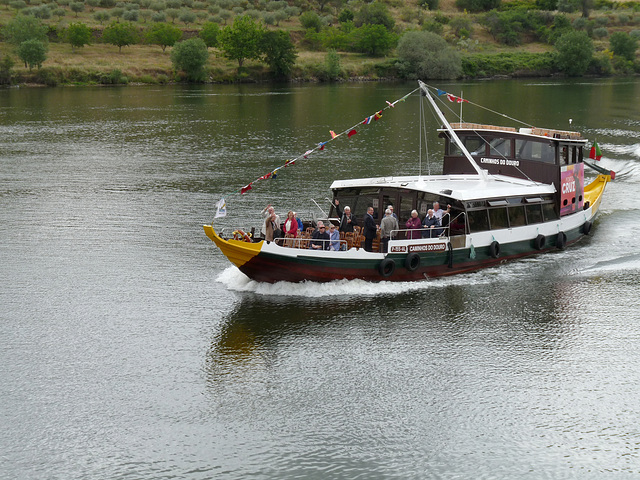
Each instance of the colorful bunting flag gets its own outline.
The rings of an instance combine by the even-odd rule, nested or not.
[[[348,136],[350,139],[353,135],[357,134],[357,131],[354,129],[353,129],[348,132]]]
[[[373,119],[374,115],[372,115],[364,119],[365,120],[361,123],[365,125],[366,125],[370,124]]]
[[[447,94],[447,92],[439,89],[437,89],[437,95],[440,96]]]
[[[338,135],[332,130],[330,130],[330,134],[333,140],[334,139],[336,138],[340,135]]]
[[[382,116],[382,111],[377,112],[374,116],[374,119],[375,121],[379,120]]]
[[[252,189],[252,183],[249,184],[242,188],[241,187],[240,193],[242,194],[244,194],[248,191]]]
[[[327,142],[322,142],[318,144],[319,150],[323,151]]]
[[[589,156],[590,159],[594,159],[598,161],[602,158],[602,153],[597,142],[594,141],[594,142],[591,148]]]
[[[227,216],[226,215],[226,203],[224,197],[223,197],[216,203],[217,210],[214,218],[218,218]]]
[[[392,108],[396,107],[395,106],[395,102],[393,103],[392,103],[388,101],[386,101],[387,105]]]

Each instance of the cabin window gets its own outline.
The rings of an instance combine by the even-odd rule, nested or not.
[[[459,137],[465,148],[469,151],[471,155],[477,156],[481,156],[485,155],[485,141],[480,137],[476,135],[460,135]],[[464,156],[461,150],[455,142],[451,141],[449,143],[449,155],[458,156]]]
[[[413,201],[414,197],[406,194],[400,196],[400,210],[396,212],[400,221],[403,222],[407,220],[411,217],[411,212],[413,209]]]
[[[488,221],[487,210],[479,210],[471,211],[467,212],[467,216],[469,225],[469,229],[471,233],[484,231],[489,230],[489,223]]]
[[[508,157],[512,157],[511,146],[511,140],[502,138],[495,138],[490,140],[489,144],[490,146],[490,150],[489,155],[493,156]]]
[[[526,160],[534,160],[554,164],[555,162],[555,147],[551,144],[527,140],[516,139],[516,158]]]
[[[507,208],[495,208],[493,209],[489,209],[490,226],[492,230],[508,228],[508,223]]]
[[[555,208],[553,204],[551,203],[546,203],[542,205],[544,222],[545,221],[555,220],[559,218]]]
[[[527,219],[527,223],[529,224],[542,223],[542,210],[540,204],[532,204],[530,205],[526,205],[525,208]]]
[[[509,220],[510,227],[515,227],[522,226],[526,225],[525,210],[525,206],[513,206],[508,208]]]

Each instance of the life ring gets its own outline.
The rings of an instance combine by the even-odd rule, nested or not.
[[[490,245],[489,250],[491,257],[496,258],[500,257],[500,244],[496,241],[494,240]]]
[[[565,232],[561,232],[557,234],[556,245],[558,249],[563,250],[565,249],[566,243],[567,238]]]
[[[590,221],[586,221],[583,225],[583,234],[585,235],[589,235],[591,230],[592,224]]]
[[[391,276],[394,272],[396,267],[394,260],[389,258],[385,258],[380,263],[378,268],[380,275],[386,278]]]
[[[251,236],[242,230],[240,229],[237,230],[233,232],[234,238],[236,240],[241,240],[250,243],[252,243]]]
[[[411,252],[406,258],[404,263],[405,267],[408,271],[412,272],[418,269],[420,265],[421,261],[420,255],[415,252]]]
[[[534,248],[537,250],[542,250],[545,246],[546,242],[546,238],[544,235],[540,234],[534,239]]]

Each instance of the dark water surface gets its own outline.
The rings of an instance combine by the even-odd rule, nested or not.
[[[410,478],[476,479],[509,478],[640,478],[640,270],[638,196],[640,192],[640,80],[583,81],[508,81],[437,85],[539,127],[573,128],[598,141],[604,153],[602,164],[616,171],[591,236],[573,248],[468,275],[414,284],[340,282],[324,285],[255,285],[231,266],[204,235],[201,224],[211,222],[216,201],[325,139],[330,129],[341,131],[417,87],[414,83],[275,87],[241,86],[14,89],[0,91],[0,457],[0,479]],[[373,175],[410,174],[418,172],[418,102],[411,98],[351,139],[342,139],[244,196],[228,195],[229,217],[217,221],[221,227],[258,225],[258,211],[271,202],[279,213],[317,211],[310,198],[325,207],[333,179]],[[422,170],[440,171],[440,147],[434,134],[427,137],[430,165],[423,159]],[[474,114],[465,104],[466,121],[505,123],[489,113]]]

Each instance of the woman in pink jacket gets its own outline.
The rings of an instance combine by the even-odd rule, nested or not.
[[[422,227],[422,223],[420,219],[416,210],[411,211],[411,217],[406,223],[406,228],[412,230],[407,233],[407,239],[417,239],[421,238],[421,234],[420,230]]]

